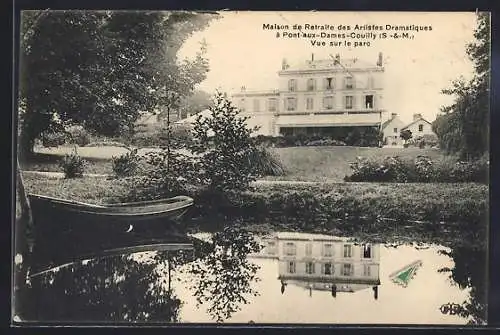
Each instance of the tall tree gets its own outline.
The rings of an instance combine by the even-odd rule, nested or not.
[[[454,103],[441,109],[443,115],[439,116],[433,124],[433,130],[437,134],[441,147],[448,152],[458,154],[463,158],[474,158],[483,154],[489,150],[489,115],[490,75],[490,47],[491,43],[490,24],[490,13],[478,13],[477,20],[477,25],[474,35],[475,40],[467,45],[466,53],[474,64],[475,73],[473,78],[468,82],[463,79],[456,80],[450,89],[443,90],[444,94],[456,96]]]
[[[159,105],[176,104],[179,97],[189,94],[194,85],[205,78],[208,65],[201,52],[194,61],[181,63],[177,62],[177,52],[184,42],[193,32],[203,29],[213,17],[212,15],[186,12],[78,11],[52,11],[35,21],[40,13],[30,12],[24,13],[22,27],[25,38],[21,48],[20,77],[20,91],[21,151],[31,153],[35,139],[43,132],[56,130],[66,124],[80,124],[90,131],[107,136],[119,134],[130,129],[142,111],[149,111]],[[174,95],[177,99],[165,99]],[[195,66],[198,71],[192,71]]]

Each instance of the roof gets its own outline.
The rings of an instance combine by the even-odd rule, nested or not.
[[[354,58],[349,58],[347,59],[340,59],[340,64],[334,64],[334,59],[330,59],[316,60],[313,61],[309,60],[302,63],[289,66],[284,72],[289,71],[306,71],[326,69],[358,69],[373,68],[377,68],[377,64],[368,62]]]
[[[418,119],[413,121],[409,124],[403,127],[402,130],[403,130],[409,127],[415,123],[419,121],[423,121],[431,125],[432,125],[432,123],[428,121],[421,117],[421,118]]]

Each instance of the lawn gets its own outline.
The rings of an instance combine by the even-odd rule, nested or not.
[[[270,180],[323,181],[342,182],[345,176],[351,174],[350,163],[355,161],[358,156],[369,158],[372,157],[399,156],[403,159],[413,159],[420,155],[425,155],[430,157],[434,160],[443,158],[444,156],[442,152],[436,149],[402,148],[384,148],[362,147],[349,147],[335,146],[331,147],[300,147],[278,148],[274,149],[287,171],[286,176],[272,177],[265,177]]]
[[[439,150],[433,149],[405,148],[387,148],[353,147],[333,146],[331,147],[299,147],[277,148],[272,149],[280,159],[287,171],[287,175],[276,177],[268,177],[264,179],[273,180],[318,181],[342,182],[345,176],[351,173],[349,162],[355,161],[357,156],[368,157],[393,156],[397,155],[403,158],[413,159],[419,155],[429,155],[433,160],[443,158],[443,154]],[[78,148],[78,153],[89,162],[86,173],[105,174],[110,174],[112,170],[110,161],[112,157],[127,152],[126,148],[106,146],[107,147],[86,147]],[[37,149],[37,155],[33,161],[21,165],[24,170],[51,171],[61,171],[58,165],[59,158],[66,153],[71,153],[73,147],[60,147],[51,149]],[[152,149],[142,149],[141,153]]]

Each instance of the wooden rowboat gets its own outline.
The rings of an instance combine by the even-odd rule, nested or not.
[[[38,270],[42,270],[67,263],[109,255],[120,255],[143,251],[160,250],[192,250],[193,246],[191,240],[176,221],[184,215],[194,202],[192,198],[185,196],[179,196],[161,200],[115,204],[111,205],[96,205],[32,194],[28,194],[35,228],[34,267]]]
[[[72,220],[74,216],[82,219],[86,219],[91,222],[100,221],[108,221],[110,222],[123,221],[131,222],[157,219],[178,220],[192,206],[194,202],[192,198],[185,196],[177,196],[172,198],[150,201],[135,202],[114,204],[100,205],[91,204],[75,201],[71,201],[52,197],[33,194],[28,195],[34,218],[62,216],[67,220]]]

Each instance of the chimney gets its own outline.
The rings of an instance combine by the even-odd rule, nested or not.
[[[311,62],[314,62],[314,53],[312,53],[311,56]]]
[[[379,52],[377,64],[377,66],[382,67],[383,63],[383,56],[382,52]]]
[[[413,115],[413,121],[417,121],[418,119],[422,118],[422,117],[420,113],[417,113]]]
[[[395,119],[393,118],[397,117],[397,113],[392,113],[391,115],[391,119]]]
[[[284,58],[283,57],[282,64],[282,70],[286,70],[288,68],[288,64],[286,59]]]

